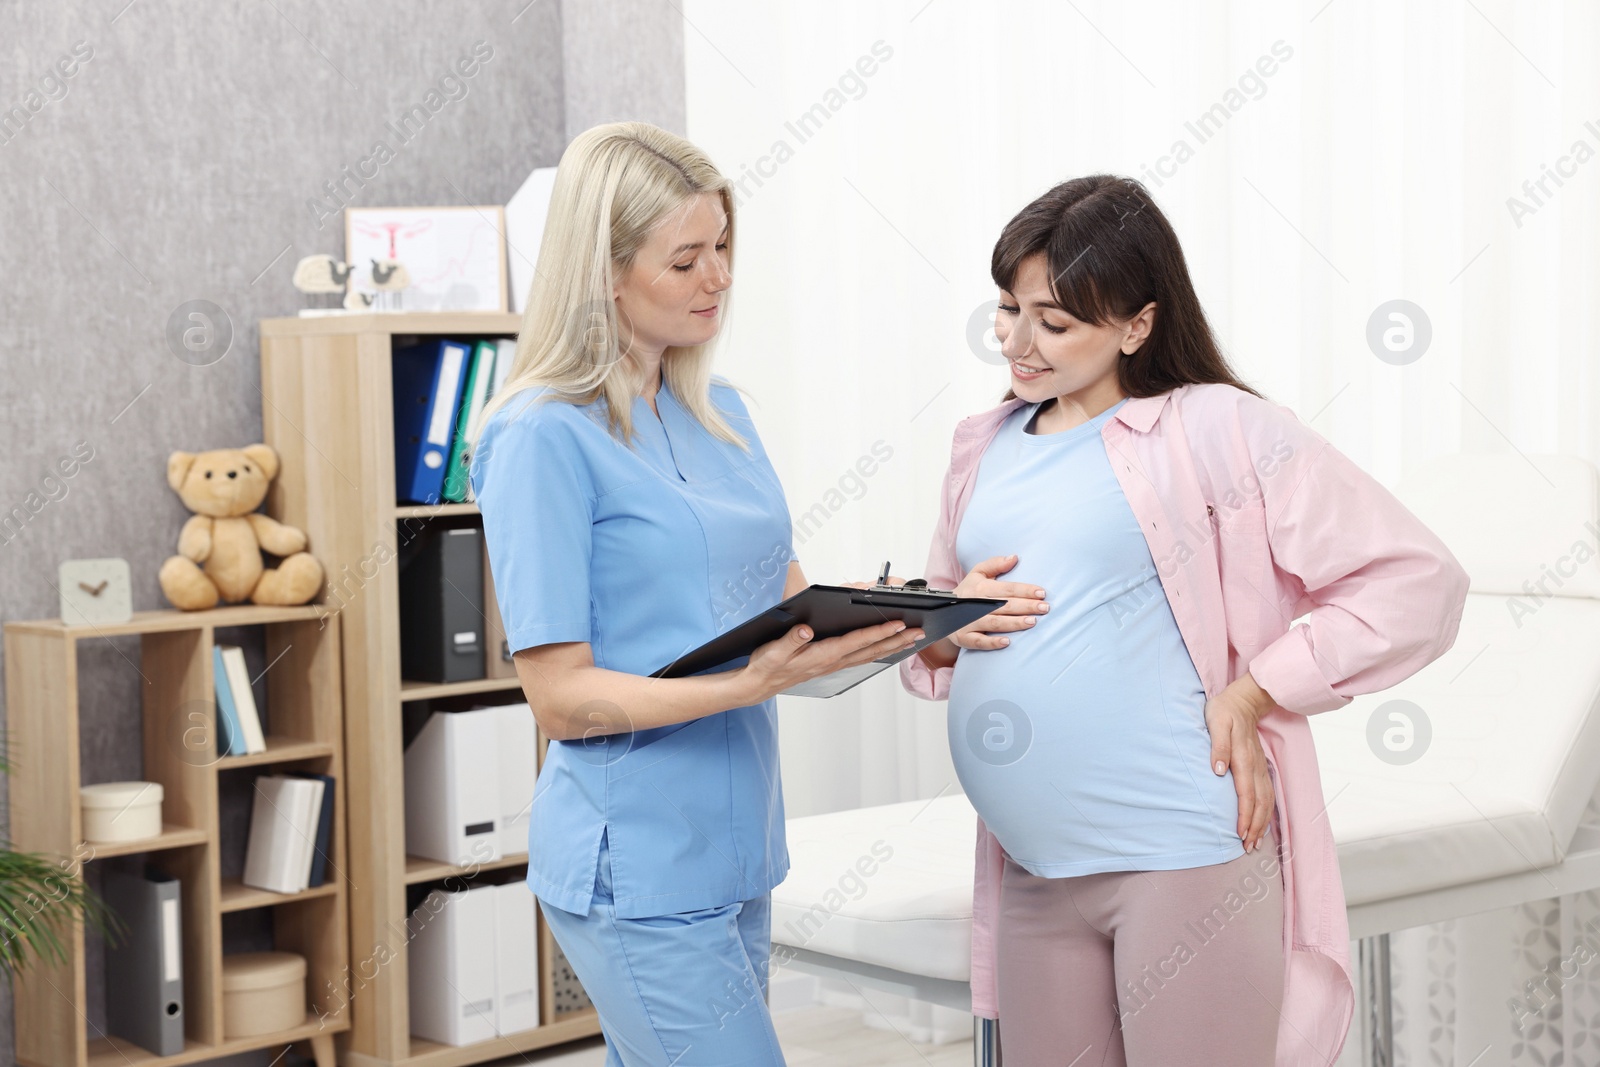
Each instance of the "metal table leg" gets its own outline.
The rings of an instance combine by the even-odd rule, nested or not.
[[[1000,1067],[1001,1061],[998,1020],[974,1016],[973,1067]]]
[[[1366,1063],[1373,1067],[1393,1067],[1393,1030],[1389,935],[1384,933],[1364,938],[1359,942],[1358,971],[1360,986],[1360,1009],[1363,1013],[1363,1034],[1366,1045]]]

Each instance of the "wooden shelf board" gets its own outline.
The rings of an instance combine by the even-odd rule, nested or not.
[[[223,757],[217,761],[218,768],[224,769],[329,756],[334,752],[332,743],[269,735],[265,737],[266,750],[261,753]]]
[[[395,518],[432,518],[474,515],[480,514],[478,506],[474,503],[450,503],[437,505],[397,505],[395,509]]]
[[[159,1056],[125,1039],[113,1036],[99,1037],[88,1042],[87,1067],[135,1067],[142,1064],[151,1067],[170,1067],[303,1040],[320,1033],[338,1033],[349,1029],[349,1019],[331,1019],[324,1022],[316,1014],[308,1012],[302,1024],[290,1030],[227,1040],[215,1045],[186,1038],[183,1052],[165,1057]]]
[[[225,913],[259,907],[271,906],[334,895],[338,890],[338,883],[326,880],[322,885],[295,893],[287,894],[245,885],[237,878],[222,878],[220,884],[219,911]]]
[[[496,870],[526,864],[528,858],[526,852],[507,855],[497,860],[471,865],[458,865],[421,857],[406,856],[405,881],[407,885],[443,879],[455,875],[463,875],[474,869],[481,871]]]
[[[451,696],[496,692],[521,689],[521,681],[518,677],[476,679],[462,682],[442,683],[408,680],[401,680],[401,701],[416,701]]]
[[[511,1054],[543,1048],[600,1034],[597,1012],[586,1010],[570,1017],[529,1030],[498,1036],[483,1042],[462,1046],[443,1045],[414,1035],[410,1038],[411,1055],[397,1064],[405,1067],[458,1067],[500,1058]]]
[[[339,334],[375,333],[428,335],[433,334],[489,334],[514,335],[520,330],[522,318],[519,314],[500,312],[408,312],[368,313],[283,317],[260,320],[259,327],[262,338]]]
[[[123,842],[85,842],[80,845],[80,850],[84,850],[91,860],[115,856],[151,852],[202,844],[209,840],[206,830],[164,822],[162,833],[155,837]]]
[[[4,624],[6,629],[40,634],[83,638],[180,631],[205,627],[225,627],[320,618],[326,612],[319,605],[273,606],[249,604],[228,606],[191,612],[168,609],[134,612],[128,622],[100,624],[68,624],[59,618],[22,621],[9,621]]]

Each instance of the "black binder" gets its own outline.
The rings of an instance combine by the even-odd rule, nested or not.
[[[783,692],[790,695],[830,697],[845,691],[1006,604],[1004,599],[964,598],[947,591],[928,589],[924,580],[916,579],[901,585],[886,585],[887,564],[878,584],[864,589],[837,586],[813,585],[654,672],[651,677],[672,678],[739,668],[756,648],[783,635],[801,622],[812,628],[815,642],[894,619],[905,621],[907,628],[922,628],[926,636],[911,647],[893,655],[815,678]]]
[[[480,679],[485,676],[482,552],[482,530],[474,525],[449,528],[430,528],[401,550],[399,577],[402,676],[410,681],[451,682]]]
[[[106,871],[102,892],[103,901],[116,913],[125,931],[116,943],[107,946],[105,957],[107,1029],[159,1057],[175,1055],[184,1049],[182,941],[182,888],[178,879],[147,864],[139,873],[117,870]]]

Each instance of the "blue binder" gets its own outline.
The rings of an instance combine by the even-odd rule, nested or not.
[[[399,501],[426,504],[440,503],[470,349],[466,344],[446,339],[437,339],[395,350],[392,363],[397,497]]]

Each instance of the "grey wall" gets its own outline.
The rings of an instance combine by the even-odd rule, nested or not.
[[[55,570],[62,559],[121,555],[132,565],[135,609],[164,607],[155,572],[172,550],[187,512],[163,481],[169,452],[248,444],[261,438],[257,321],[300,305],[289,279],[296,259],[311,252],[342,252],[341,205],[504,203],[532,167],[553,164],[570,135],[597,121],[639,117],[683,132],[682,16],[660,0],[398,1],[319,5],[293,0],[213,7],[160,0],[71,0],[0,7],[0,432],[0,617],[14,619],[56,616]],[[137,640],[91,642],[80,656],[84,782],[141,776]],[[172,355],[165,334],[174,309],[191,300],[212,300],[232,320],[232,344],[204,366]],[[436,88],[444,102],[405,140],[388,126]],[[225,926],[229,949],[256,947],[271,935],[245,912]],[[247,818],[243,796],[225,796],[225,817],[233,840],[223,863],[237,862]],[[13,1062],[9,987],[0,994],[0,1064]],[[369,178],[349,178],[382,140],[394,157]],[[90,1021],[104,1020],[99,958],[91,952]],[[262,654],[245,631],[232,636],[260,671]],[[476,48],[480,61],[470,78],[455,70]],[[81,461],[63,478],[55,465],[76,452]]]
[[[645,120],[680,134],[685,132],[683,21],[678,4],[664,1],[619,3],[614,0],[563,0],[563,67],[566,127],[571,135],[598,123],[631,119]]]

